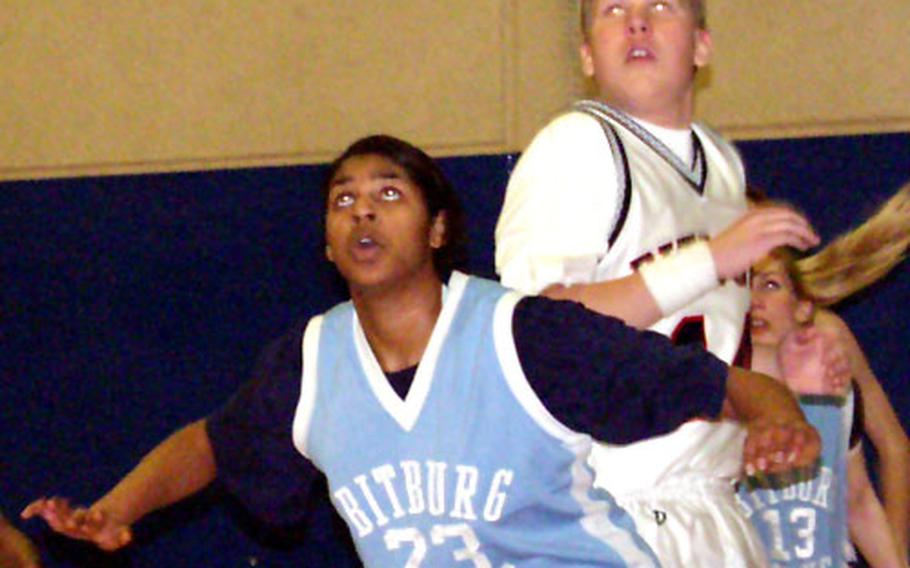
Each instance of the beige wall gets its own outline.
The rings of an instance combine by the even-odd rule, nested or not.
[[[767,138],[849,134],[871,132],[910,131],[910,0],[833,0],[822,4],[789,0],[713,0],[708,4],[716,51],[707,88],[700,93],[699,113],[734,138]]]
[[[3,0],[0,18],[0,179],[175,170],[326,161],[356,137],[380,130],[405,137],[440,155],[520,151],[535,130],[583,89],[577,70],[575,1],[564,0],[356,1],[350,0],[215,0],[88,2],[76,0]],[[910,3],[905,0],[843,0],[825,5],[777,0],[715,1],[709,6],[718,53],[700,96],[699,115],[736,138],[910,130]]]

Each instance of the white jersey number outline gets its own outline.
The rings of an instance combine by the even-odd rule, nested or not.
[[[446,525],[434,525],[430,531],[430,541],[432,545],[439,546],[449,539],[460,539],[465,547],[452,552],[455,562],[471,562],[475,568],[492,568],[490,561],[480,550],[481,546],[480,542],[472,528],[465,523]],[[426,538],[419,530],[413,527],[389,529],[384,533],[384,540],[389,551],[398,550],[406,543],[411,543],[414,549],[403,568],[419,568],[426,557],[428,547]],[[502,568],[513,568],[509,563]]]
[[[793,551],[798,559],[811,559],[815,552],[816,510],[809,507],[801,507],[791,510],[789,517],[789,525],[795,528],[791,532],[799,538],[800,542],[793,547]],[[785,549],[784,542],[783,529],[781,520],[780,511],[771,509],[763,512],[761,516],[771,530],[773,545],[771,553],[772,559],[786,562],[791,560],[791,554]]]

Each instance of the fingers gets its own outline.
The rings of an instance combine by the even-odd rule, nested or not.
[[[840,337],[836,332],[829,330],[820,330],[820,340],[822,344],[824,365],[826,369],[825,380],[831,391],[840,396],[845,396],[849,391],[852,379],[852,369],[848,353]]]
[[[827,383],[827,370],[823,355],[823,345],[820,336],[815,328],[811,327],[799,329],[789,334],[784,340],[778,353],[778,358],[783,380],[792,391],[801,394],[829,394],[830,390]]]
[[[778,427],[766,424],[753,425],[744,445],[744,461],[747,474],[752,475],[759,473],[769,473],[776,468],[783,467],[796,457],[791,453],[786,453],[782,438],[782,432]]]
[[[791,209],[783,207],[769,207],[755,210],[749,214],[753,216],[748,224],[754,233],[755,237],[764,241],[765,250],[763,256],[775,248],[782,246],[790,246],[801,250],[805,250],[820,243],[820,239],[807,220],[801,215]]]
[[[59,497],[39,499],[26,506],[21,513],[22,519],[42,518],[52,530],[71,538],[82,540],[91,541],[104,550],[110,551],[118,549],[130,543],[132,539],[132,533],[129,527],[115,521],[101,510],[82,507],[72,507],[67,499]]]
[[[36,516],[45,520],[52,530],[73,537],[78,536],[74,534],[74,528],[76,524],[73,519],[73,510],[68,500],[60,497],[51,497],[53,498],[40,499],[29,505],[22,513],[23,518],[27,519]]]
[[[744,464],[746,473],[751,477],[759,477],[812,466],[818,458],[821,448],[820,438],[814,428],[804,422],[794,421],[786,424],[771,424],[765,423],[751,424],[744,448]]]
[[[789,334],[782,343],[778,354],[778,358],[784,382],[794,391],[801,394],[813,394],[839,396],[845,396],[849,390],[852,374],[850,361],[847,350],[836,332],[830,332],[826,329],[813,326],[807,326]]]
[[[718,276],[723,279],[736,277],[748,270],[752,265],[776,248],[786,246],[804,250],[818,244],[820,240],[818,236],[804,217],[791,209],[784,207],[763,207],[749,211],[730,227],[714,238],[709,243],[714,258]]]

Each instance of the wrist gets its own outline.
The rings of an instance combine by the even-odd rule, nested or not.
[[[116,524],[127,526],[131,526],[138,518],[142,516],[142,512],[134,513],[136,509],[136,505],[120,498],[116,487],[90,506],[90,510],[100,512],[106,518]]]
[[[678,311],[717,286],[719,282],[713,255],[707,241],[696,241],[675,250],[641,266],[639,272],[649,292],[665,317]]]

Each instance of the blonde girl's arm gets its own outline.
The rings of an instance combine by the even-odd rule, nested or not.
[[[879,475],[885,512],[901,550],[908,551],[908,532],[910,528],[910,441],[884,391],[874,374],[862,349],[855,337],[840,317],[827,310],[821,310],[816,318],[816,324],[836,328],[844,340],[854,379],[861,389],[864,421],[863,426],[879,457]]]
[[[906,550],[902,553],[895,540],[883,508],[868,477],[861,444],[849,450],[847,467],[848,489],[848,526],[851,540],[872,568],[906,567]]]

